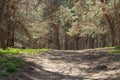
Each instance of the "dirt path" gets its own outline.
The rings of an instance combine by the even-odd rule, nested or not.
[[[9,75],[9,79],[10,80],[120,80],[120,55],[117,55],[109,54],[106,52],[102,50],[100,51],[93,51],[95,50],[87,51],[78,51],[66,50],[68,51],[60,50],[52,50],[45,53],[43,53],[37,54],[33,56],[24,56],[26,62],[26,66],[22,69],[20,69],[15,73],[13,73],[10,77]],[[7,79],[3,78],[5,79],[0,79],[1,80],[8,80],[8,77]],[[10,79],[10,78],[14,78],[12,79]]]

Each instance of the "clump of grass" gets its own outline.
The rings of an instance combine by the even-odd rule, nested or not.
[[[16,71],[17,67],[16,68],[15,64],[9,64],[6,69],[6,72],[11,73]]]
[[[1,74],[1,76],[9,76],[9,73],[7,71],[3,71]]]
[[[16,71],[18,67],[19,68],[22,68],[25,64],[25,63],[21,58],[15,57],[5,57],[2,59],[0,59],[0,69],[3,70],[1,74],[1,76],[7,76],[11,73]]]
[[[14,58],[8,59],[12,62],[9,62],[13,64],[13,66],[15,66],[16,68],[20,68],[24,65],[25,65],[24,61],[20,58],[12,57]]]

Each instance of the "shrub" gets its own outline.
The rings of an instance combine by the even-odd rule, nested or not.
[[[6,72],[8,72],[9,73],[17,71],[16,70],[16,66],[13,64],[11,64],[7,67]]]
[[[1,74],[1,76],[8,76],[10,74],[6,71],[3,71]]]

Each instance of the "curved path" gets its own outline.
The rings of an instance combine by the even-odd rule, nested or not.
[[[24,66],[24,68],[17,71],[16,74],[14,73],[15,80],[120,80],[120,55],[110,54],[108,53],[104,50],[80,50],[82,51],[76,50],[78,51],[72,50],[51,50],[44,53],[37,54],[33,56],[23,56],[26,62],[26,66]],[[13,77],[12,74],[11,77]]]

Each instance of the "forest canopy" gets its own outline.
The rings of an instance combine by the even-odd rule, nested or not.
[[[78,49],[95,48],[100,47],[115,46],[119,46],[120,44],[120,0],[0,0],[0,46],[1,48],[10,47],[20,47],[35,48],[39,48],[46,47],[56,49]]]

